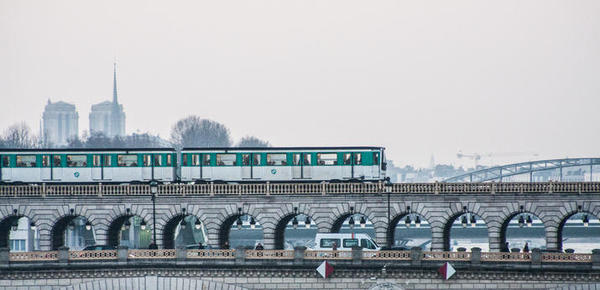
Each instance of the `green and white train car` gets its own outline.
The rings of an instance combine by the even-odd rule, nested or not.
[[[263,182],[267,181],[280,182],[292,182],[305,181],[312,182],[337,180],[341,181],[348,180],[378,181],[385,179],[386,162],[383,147],[267,147],[265,148],[184,148],[181,152],[181,170],[180,177],[182,182],[211,181],[240,182]]]
[[[27,183],[85,183],[108,182],[122,183],[126,182],[156,180],[169,182],[174,181],[177,163],[176,152],[171,148],[149,149],[89,149],[0,149],[0,181],[6,183],[22,182]]]

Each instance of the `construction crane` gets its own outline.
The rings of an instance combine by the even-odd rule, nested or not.
[[[477,169],[479,165],[478,163],[482,158],[483,157],[503,157],[524,156],[522,155],[531,156],[538,156],[538,154],[534,152],[512,152],[490,153],[463,153],[461,149],[457,154],[457,158],[461,159],[462,158],[467,158],[472,159],[474,163],[475,169]]]

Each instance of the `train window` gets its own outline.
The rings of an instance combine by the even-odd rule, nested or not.
[[[273,165],[277,166],[282,165],[287,165],[287,156],[284,152],[283,154],[267,154],[267,165]]]
[[[242,154],[242,165],[245,166],[249,166],[250,164],[250,155],[248,154]]]
[[[182,154],[182,166],[188,166],[188,154]]]
[[[351,165],[352,161],[352,157],[351,153],[344,153],[343,156],[343,164],[346,165]]]
[[[10,160],[9,156],[2,156],[2,165],[3,167],[7,167],[11,166],[8,164],[10,164]]]
[[[83,167],[87,166],[87,156],[85,155],[67,155],[66,160],[68,168],[69,167]]]
[[[167,166],[171,166],[172,164],[172,156],[173,155],[170,154],[166,155],[166,164]]]
[[[337,154],[335,153],[318,153],[317,156],[317,164],[320,165],[337,165]]]
[[[61,156],[59,155],[54,155],[53,158],[53,166],[56,167],[60,167],[62,166],[61,161]]]
[[[118,155],[117,158],[117,165],[121,167],[133,167],[138,166],[137,157],[137,155]]]
[[[300,165],[300,162],[301,158],[299,153],[294,153],[293,155],[292,162],[293,160],[293,165]]]
[[[354,164],[357,165],[361,165],[362,163],[362,154],[360,153],[354,153]]]
[[[304,156],[304,165],[311,165],[311,154],[307,153],[305,153]]]
[[[211,161],[209,160],[211,159],[210,154],[203,154],[203,165],[208,166],[210,166]]]
[[[235,165],[236,161],[236,155],[234,154],[216,154],[216,162],[218,166],[228,166]]]
[[[198,166],[200,163],[199,159],[199,155],[197,154],[193,154],[192,157],[192,165],[194,166]]]
[[[255,154],[257,153],[253,154],[253,165],[259,165],[261,164],[260,159],[260,154]]]
[[[17,155],[16,158],[16,167],[35,167],[36,165],[36,156],[34,155]]]
[[[42,166],[45,167],[49,167],[50,165],[50,156],[48,155],[43,155],[42,158]]]
[[[162,158],[160,157],[163,157],[159,155],[155,155],[153,156],[154,160],[154,166],[161,166],[162,162]]]
[[[94,167],[98,167],[101,166],[101,156],[99,155],[93,155],[93,160],[92,158],[93,164]]]
[[[379,154],[378,152],[374,152],[373,155],[373,165],[378,165],[379,163]]]
[[[111,155],[104,155],[103,166],[111,166]]]
[[[144,155],[143,158],[143,166],[151,166],[152,164],[152,160],[151,162],[152,158],[151,155]]]

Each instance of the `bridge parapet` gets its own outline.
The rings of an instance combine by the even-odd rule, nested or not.
[[[162,196],[188,196],[241,195],[304,195],[369,194],[386,193],[397,194],[472,194],[533,193],[600,193],[600,182],[543,182],[539,183],[507,182],[498,183],[492,182],[468,183],[400,183],[387,185],[381,182],[377,183],[321,183],[317,184],[299,183],[272,184],[267,182],[258,184],[167,184],[159,185],[157,195]],[[73,185],[39,184],[25,185],[0,185],[0,197],[59,196],[127,196],[150,195],[150,186],[141,184],[127,184],[121,185],[101,184]]]

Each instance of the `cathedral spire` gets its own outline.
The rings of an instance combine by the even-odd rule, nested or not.
[[[113,87],[113,102],[114,104],[118,104],[117,93],[117,81],[116,64],[116,60],[113,65],[114,72]]]

